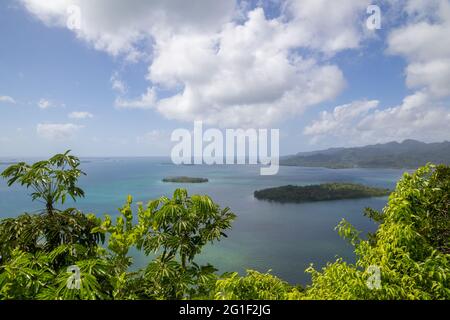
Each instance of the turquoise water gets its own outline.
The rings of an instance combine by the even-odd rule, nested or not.
[[[369,206],[375,209],[383,209],[388,197],[299,204],[275,204],[254,199],[253,194],[254,190],[291,184],[304,185],[331,182],[350,182],[382,187],[394,188],[396,181],[402,176],[403,170],[377,169],[359,169],[337,170],[317,168],[281,167],[278,176],[260,176],[258,166],[176,166],[171,164],[169,159],[157,158],[116,158],[112,159],[84,159],[82,169],[89,175],[81,178],[80,183],[86,194],[86,198],[78,201],[77,207],[87,212],[116,215],[119,207],[123,205],[128,194],[132,195],[135,201],[147,201],[163,195],[169,196],[178,187],[187,188],[190,194],[196,193],[209,195],[222,206],[228,206],[238,215],[231,231],[227,232],[228,237],[217,243],[206,247],[197,261],[203,263],[210,262],[222,272],[229,271],[243,272],[249,268],[264,272],[271,269],[273,273],[292,283],[306,284],[311,280],[304,271],[312,262],[317,267],[321,267],[328,261],[334,261],[338,256],[352,262],[354,257],[350,246],[338,236],[334,229],[341,219],[345,218],[359,229],[366,232],[375,230],[376,226],[362,214],[364,208]],[[27,191],[20,187],[7,187],[4,181],[0,181],[0,217],[15,216],[25,211],[31,212],[40,208],[40,204],[31,202]],[[163,177],[180,175],[209,178],[209,184],[169,184],[160,182]],[[144,266],[149,259],[141,254],[134,253],[136,266]],[[7,165],[0,165],[1,172]]]

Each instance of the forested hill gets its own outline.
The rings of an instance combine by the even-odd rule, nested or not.
[[[320,167],[333,168],[352,168],[356,167],[363,168],[398,168],[415,169],[430,162],[440,164],[450,164],[450,142],[446,141],[441,143],[425,143],[413,140],[406,140],[401,143],[395,142],[351,148],[336,148],[312,152],[299,153],[296,155],[283,157],[280,161],[281,165],[288,166]]]

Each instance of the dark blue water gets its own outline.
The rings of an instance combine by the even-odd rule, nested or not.
[[[232,230],[227,233],[229,237],[206,248],[197,260],[202,263],[209,262],[219,268],[221,272],[230,271],[244,272],[246,268],[265,272],[270,269],[273,273],[292,283],[306,284],[310,281],[309,276],[303,272],[312,263],[319,268],[341,256],[348,261],[353,261],[354,257],[351,246],[341,239],[334,229],[341,219],[345,218],[359,229],[366,232],[375,230],[376,226],[362,214],[364,207],[383,209],[388,197],[299,204],[278,204],[255,200],[253,196],[254,190],[291,184],[304,185],[331,182],[350,182],[382,187],[394,188],[396,181],[402,176],[403,170],[377,169],[359,169],[337,170],[317,168],[281,167],[278,176],[260,176],[258,166],[176,166],[171,164],[169,159],[155,158],[132,158],[116,159],[86,159],[81,168],[89,175],[81,178],[80,183],[86,194],[86,198],[78,201],[77,208],[100,215],[104,214],[117,215],[117,209],[123,205],[128,194],[132,195],[135,201],[146,201],[165,195],[170,196],[177,187],[187,188],[190,194],[196,193],[209,195],[222,206],[228,206],[238,215]],[[7,187],[4,181],[0,181],[0,217],[8,217],[39,209],[41,204],[31,202],[28,192],[21,187]],[[160,182],[163,177],[180,175],[208,178],[210,182],[205,184],[169,184]],[[150,259],[136,252],[134,256],[136,265],[143,266]],[[0,165],[1,172],[7,165]]]

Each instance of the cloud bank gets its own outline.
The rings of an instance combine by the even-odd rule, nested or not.
[[[130,109],[153,109],[170,119],[183,121],[202,120],[210,124],[224,126],[267,126],[303,112],[310,107],[335,98],[345,87],[346,83],[341,70],[328,59],[343,50],[358,48],[364,37],[364,25],[365,9],[370,2],[365,0],[348,0],[344,2],[321,0],[286,0],[280,6],[280,15],[269,19],[262,8],[243,9],[243,4],[228,0],[194,0],[189,2],[182,0],[127,1],[117,0],[100,0],[96,1],[68,0],[55,1],[21,0],[25,8],[38,19],[50,26],[66,27],[68,16],[67,8],[71,5],[80,7],[81,19],[80,28],[73,30],[79,39],[114,56],[122,56],[129,61],[148,61],[148,89],[139,97],[126,97],[126,87],[116,76],[111,79],[113,88],[118,92],[116,107]],[[300,54],[301,50],[306,50],[309,54]]]
[[[448,104],[450,95],[450,2],[446,0],[410,0],[393,2],[399,11],[398,15],[406,16],[404,23],[390,32],[387,38],[387,54],[403,57],[407,62],[405,73],[405,85],[414,92],[405,98],[401,104],[383,109],[378,108],[380,102],[354,102],[344,106],[336,107],[332,113],[324,113],[304,129],[304,134],[311,138],[312,143],[333,141],[339,145],[367,144],[377,142],[397,141],[411,138],[425,141],[450,140],[450,109]]]

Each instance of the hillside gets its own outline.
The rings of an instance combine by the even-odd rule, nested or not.
[[[323,167],[336,169],[349,168],[394,168],[415,169],[430,162],[438,164],[450,164],[450,142],[446,141],[441,143],[425,143],[413,140],[406,140],[401,143],[395,142],[351,148],[334,148],[320,151],[300,153],[296,155],[284,157],[280,160],[280,164],[286,166]]]

